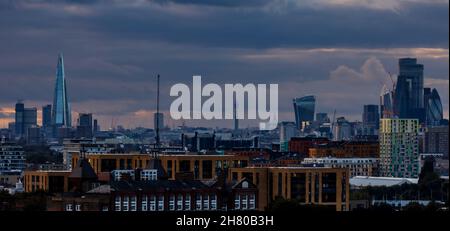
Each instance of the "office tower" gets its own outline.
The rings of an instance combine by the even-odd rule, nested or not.
[[[376,105],[364,105],[363,118],[363,124],[366,125],[373,125],[377,127],[378,129],[379,125],[379,115],[378,106]]]
[[[309,95],[310,96],[306,96],[299,98],[297,98],[293,99],[293,103],[295,114],[295,121],[298,128],[303,130],[306,126],[314,120],[315,108],[315,96]]]
[[[280,151],[288,151],[289,146],[289,142],[291,138],[297,135],[297,128],[295,123],[293,122],[281,122],[280,125],[280,133],[279,131],[280,139]]]
[[[25,108],[25,107],[22,101],[18,101],[20,102],[16,103],[15,110],[16,114],[15,115],[15,135],[18,137],[26,137],[28,128],[37,126],[37,109],[35,108]]]
[[[163,129],[164,127],[164,114],[162,113],[154,113],[154,127],[156,130],[157,126],[158,125],[159,125],[159,129]]]
[[[80,113],[79,115],[77,129],[77,137],[82,138],[92,138],[93,126],[92,114],[90,113]]]
[[[37,127],[37,109],[35,108],[26,108],[24,109],[23,118],[23,130],[26,134],[28,130],[28,128],[34,127]]]
[[[26,138],[27,144],[40,144],[42,140],[42,136],[41,129],[40,127],[29,127],[27,130],[27,140]]]
[[[436,89],[433,89],[430,94],[426,94],[425,100],[426,120],[426,124],[430,126],[436,126],[440,125],[441,121],[443,118],[443,109],[441,100],[439,95]]]
[[[448,138],[449,130],[448,126],[437,126],[433,127],[428,127],[425,132],[424,146],[424,150],[426,153],[430,153],[443,154],[445,158],[449,159],[448,158],[449,154],[448,143]]]
[[[234,130],[235,132],[239,130],[239,122],[237,116],[236,102],[235,104],[234,102],[233,107],[234,105],[233,112],[234,126]]]
[[[23,123],[24,105],[22,101],[18,101],[15,106],[15,135],[18,137],[22,137],[25,132]]]
[[[362,134],[363,135],[376,135],[379,127],[379,110],[377,105],[364,105],[363,115]]]
[[[390,177],[394,177],[417,178],[419,174],[419,119],[380,119],[380,133],[379,137],[380,145],[380,172],[381,176]]]
[[[380,117],[383,118],[393,118],[394,114],[394,110],[393,105],[394,94],[392,90],[390,90],[384,85],[381,92],[380,97]]]
[[[93,133],[94,137],[95,135],[100,129],[98,124],[98,120],[96,119],[94,119],[93,122]]]
[[[328,113],[316,113],[316,121],[320,123],[318,124],[329,123],[330,121],[330,120],[327,114]]]
[[[13,136],[15,133],[16,126],[15,122],[9,122],[8,125],[8,129]]]
[[[42,109],[42,127],[50,127],[52,123],[52,117],[51,119],[52,111],[52,107],[49,103],[49,105],[43,106]]]
[[[411,58],[403,58],[399,60],[399,74],[397,79],[397,83],[395,91],[394,110],[396,115],[400,118],[417,118],[421,123],[425,121],[424,98],[424,89],[423,87],[424,83],[423,72],[424,68],[422,64],[417,64],[417,59]]]
[[[48,104],[50,105],[43,106],[42,109],[42,133],[43,133],[45,138],[49,138],[52,137],[53,132],[52,125],[52,105]]]
[[[334,141],[349,140],[352,138],[353,131],[352,124],[343,117],[338,117],[333,127],[333,139]]]
[[[52,124],[56,127],[71,127],[71,113],[70,106],[68,100],[66,82],[65,77],[63,57],[61,53],[58,58],[57,68],[56,75],[56,80],[54,96],[54,100],[52,110]]]

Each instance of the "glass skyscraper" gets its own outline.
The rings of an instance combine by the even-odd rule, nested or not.
[[[394,113],[393,104],[393,91],[388,89],[386,85],[384,85],[381,92],[380,97],[380,117],[383,118],[393,118]]]
[[[42,127],[50,127],[52,123],[51,115],[52,113],[52,107],[49,103],[49,105],[43,106],[42,109]]]
[[[417,59],[413,58],[403,58],[399,60],[399,72],[395,94],[395,103],[394,107],[395,113],[399,118],[417,118],[420,122],[424,122],[425,118],[424,99],[424,81],[423,72],[424,68],[422,64],[417,64]]]
[[[426,98],[425,104],[426,112],[426,119],[427,125],[436,126],[440,125],[441,121],[443,118],[443,109],[441,100],[439,95],[436,89],[433,89],[430,94]]]
[[[70,106],[68,100],[66,85],[64,69],[64,63],[62,54],[60,54],[58,58],[57,68],[56,75],[56,80],[54,96],[54,100],[52,110],[52,122],[55,127],[71,127],[71,113]]]
[[[309,95],[310,96],[306,96],[299,98],[297,98],[293,99],[293,103],[295,114],[295,121],[297,125],[298,128],[303,129],[304,127],[305,122],[311,122],[314,120],[315,108],[315,96]]]
[[[25,138],[27,134],[28,129],[32,127],[36,127],[37,125],[37,109],[35,108],[25,108],[24,103],[20,101],[16,103],[15,108],[15,133],[16,137]]]

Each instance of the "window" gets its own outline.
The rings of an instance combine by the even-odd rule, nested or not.
[[[145,181],[156,180],[157,178],[157,171],[152,169],[153,170],[143,170],[141,173],[141,180]]]
[[[185,203],[184,201],[185,207],[184,209],[186,210],[190,210],[191,208],[191,198],[190,194],[187,194],[185,197]]]
[[[141,211],[147,211],[148,209],[147,204],[148,206],[148,199],[147,195],[145,195],[142,197],[141,206]]]
[[[203,201],[203,209],[205,210],[209,210],[209,195],[205,195]]]
[[[235,207],[234,205],[235,209],[235,210],[239,210],[240,208],[240,196],[238,193],[235,197]]]
[[[115,199],[115,211],[121,211],[121,198],[120,196],[116,196]]]
[[[246,194],[245,193],[242,197],[242,208],[243,210],[247,210],[248,207],[246,206],[248,206],[247,202],[248,204],[248,195]]]
[[[162,195],[161,194],[158,198],[158,211],[164,211],[164,196]]]
[[[216,210],[217,208],[217,198],[215,194],[211,194],[211,198],[210,196],[211,202],[211,210]]]
[[[202,210],[202,195],[199,193],[197,193],[196,196],[196,210]]]
[[[212,166],[213,164],[211,160],[203,160],[202,163],[203,168],[201,169],[203,170],[202,177],[204,179],[209,179],[213,177],[212,174],[212,170],[213,166]]]
[[[183,196],[180,194],[178,194],[177,201],[177,210],[183,210]]]
[[[153,194],[150,198],[150,211],[156,211],[156,196],[154,195]]]
[[[124,196],[122,208],[124,208],[121,210],[125,211],[129,211],[129,198],[128,196]]]
[[[71,204],[66,204],[65,212],[66,211],[73,211],[73,205]]]
[[[171,211],[175,210],[175,197],[174,195],[170,195],[169,202],[169,210],[171,210]]]
[[[136,211],[137,209],[137,200],[136,196],[132,196],[131,199],[131,207],[130,205],[131,209],[129,210],[133,211]]]
[[[250,194],[249,197],[249,209],[256,209],[255,202],[255,194]]]
[[[81,205],[79,204],[78,203],[75,207],[75,211],[81,211]]]

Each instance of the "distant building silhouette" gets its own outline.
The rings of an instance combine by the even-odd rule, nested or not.
[[[35,127],[37,126],[37,109],[35,108],[25,108],[24,103],[20,100],[15,106],[15,133],[16,137],[22,138],[26,138],[28,128]]]
[[[376,135],[379,127],[379,121],[380,117],[379,114],[378,105],[364,105],[363,118],[363,134],[361,135]]]
[[[295,121],[297,125],[298,128],[301,129],[305,128],[305,126],[313,121],[314,121],[315,107],[315,100],[316,102],[315,96],[309,95],[310,96],[306,96],[299,98],[297,98],[293,99],[293,103],[295,114]]]
[[[77,131],[76,133],[78,138],[92,138],[93,136],[93,123],[92,114],[90,113],[80,113],[79,116],[78,120]]]
[[[154,113],[154,126],[155,130],[157,126],[159,123],[159,129],[163,129],[164,127],[164,114],[162,113]]]

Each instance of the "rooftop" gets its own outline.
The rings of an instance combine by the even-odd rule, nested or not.
[[[418,182],[418,178],[406,178],[384,177],[379,177],[359,176],[355,176],[350,179],[350,185],[353,186],[363,187],[372,186],[386,186],[388,187],[397,185],[408,184],[417,184]]]

